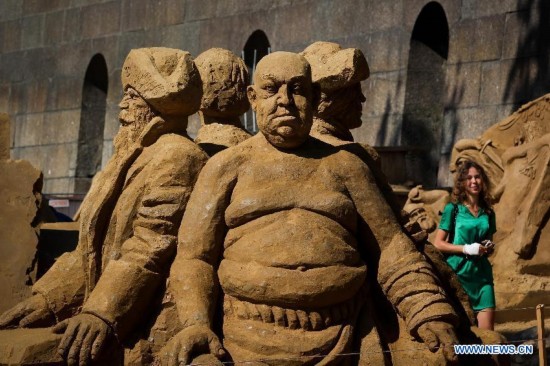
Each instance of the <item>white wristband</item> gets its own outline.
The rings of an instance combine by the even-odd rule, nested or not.
[[[481,244],[477,243],[473,243],[471,244],[465,244],[463,247],[463,253],[467,255],[472,255],[476,256],[479,255],[479,252]]]

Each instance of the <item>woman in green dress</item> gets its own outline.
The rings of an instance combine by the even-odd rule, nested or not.
[[[487,256],[492,252],[494,245],[491,241],[492,237],[496,230],[494,210],[492,210],[489,192],[489,182],[485,173],[481,166],[472,161],[464,161],[457,170],[452,196],[452,202],[446,205],[436,236],[434,244],[439,250],[447,255],[447,262],[455,272],[469,298],[472,308],[477,314],[478,328],[494,330],[494,317],[495,301],[492,268]]]

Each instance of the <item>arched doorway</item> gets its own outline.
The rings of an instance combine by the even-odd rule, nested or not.
[[[75,193],[86,193],[90,187],[91,181],[96,172],[100,170],[101,165],[103,142],[103,134],[105,122],[106,102],[108,87],[108,75],[107,66],[104,57],[100,54],[96,54],[92,58],[87,68],[83,85],[81,111],[78,143],[77,162],[75,176]]]
[[[403,145],[412,147],[412,153],[408,162],[407,175],[414,181],[429,187],[435,186],[437,182],[437,174],[440,156],[441,134],[444,116],[444,100],[446,61],[448,56],[449,42],[449,29],[447,20],[444,10],[438,2],[430,2],[422,9],[415,23],[411,37],[407,72],[405,102],[403,119],[402,140]]]
[[[241,57],[242,57],[249,69],[250,81],[251,84],[253,81],[253,77],[257,63],[265,56],[271,52],[271,47],[268,39],[265,33],[261,30],[255,30],[250,36],[244,46]],[[243,126],[250,132],[255,134],[258,130],[255,115],[253,111],[249,110],[243,117]]]

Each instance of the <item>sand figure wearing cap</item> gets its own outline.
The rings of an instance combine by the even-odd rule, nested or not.
[[[203,84],[203,96],[199,113],[201,121],[201,127],[198,132],[195,142],[210,156],[228,147],[233,146],[247,139],[251,136],[242,126],[239,117],[249,109],[249,104],[246,94],[249,77],[247,67],[243,60],[228,50],[217,48],[212,48],[202,53],[195,59],[195,63],[200,73]]]
[[[196,112],[200,104],[202,87],[199,74],[189,53],[169,48],[148,48],[131,50],[122,68],[123,99],[120,104],[120,128],[115,138],[115,153],[93,184],[82,205],[80,213],[80,234],[77,249],[62,256],[55,264],[33,287],[34,295],[3,314],[0,319],[2,327],[40,327],[57,324],[53,331],[63,334],[58,350],[69,364],[84,364],[99,356],[104,344],[113,344],[114,339],[123,342],[131,331],[144,319],[156,290],[164,282],[176,249],[176,235],[187,201],[197,176],[208,157],[186,136],[187,116]]]
[[[261,59],[257,66],[253,86],[248,86],[248,97],[257,116],[260,133],[211,157],[200,174],[183,218],[180,230],[177,256],[171,268],[170,279],[183,329],[160,352],[169,365],[186,364],[197,355],[206,354],[222,359],[226,356],[236,363],[249,363],[255,365],[337,365],[356,364],[357,360],[345,353],[356,351],[355,336],[359,311],[370,293],[368,274],[377,273],[376,281],[406,320],[409,331],[433,346],[451,344],[455,341],[453,327],[456,316],[422,257],[401,229],[388,205],[382,196],[368,167],[354,154],[339,146],[334,146],[309,136],[313,118],[314,91],[309,64],[301,55],[285,52],[275,52]],[[452,347],[445,349],[447,357],[453,358]],[[382,348],[370,350],[382,354]],[[423,283],[420,288],[413,283]]]
[[[320,99],[314,114],[314,120],[310,135],[332,144],[339,144],[347,142],[353,142],[353,137],[350,130],[361,126],[362,104],[366,100],[361,88],[361,81],[366,80],[370,73],[367,61],[362,52],[356,48],[343,49],[340,45],[330,42],[316,42],[309,46],[301,53],[311,65],[313,82],[320,86]]]
[[[356,48],[344,49],[337,43],[319,41],[310,45],[301,53],[311,65],[313,82],[320,88],[320,98],[315,110],[312,128],[310,134],[314,137],[333,146],[347,145],[348,150],[359,156],[369,167],[376,179],[379,187],[397,217],[401,216],[401,209],[386,178],[381,171],[380,159],[379,155],[374,148],[367,144],[361,143],[355,143],[350,130],[362,126],[362,104],[366,99],[362,91],[361,82],[369,77],[370,71],[367,61],[361,50]]]

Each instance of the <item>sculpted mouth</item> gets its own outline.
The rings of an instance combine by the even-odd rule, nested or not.
[[[292,122],[296,120],[297,118],[297,117],[290,115],[284,115],[280,116],[277,116],[273,118],[273,120],[281,124],[283,124],[286,122]]]

